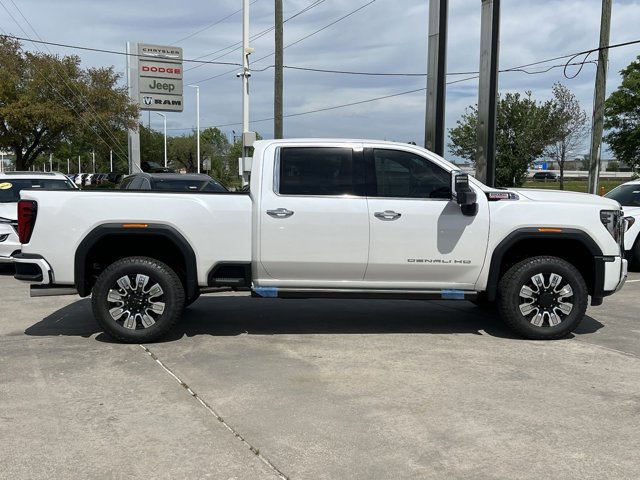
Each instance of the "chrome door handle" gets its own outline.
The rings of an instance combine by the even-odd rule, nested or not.
[[[270,216],[276,218],[286,218],[291,216],[295,213],[294,212],[284,208],[279,208],[275,210],[267,210],[266,213]]]
[[[401,214],[390,210],[386,210],[383,212],[375,212],[374,215],[375,217],[385,221],[395,220],[401,217]]]

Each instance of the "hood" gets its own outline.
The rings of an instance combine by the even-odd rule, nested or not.
[[[12,220],[17,220],[17,203],[13,202],[9,203],[0,203],[0,216]]]
[[[595,205],[610,209],[620,209],[619,202],[596,195],[584,193],[557,190],[537,189],[507,189],[525,198],[534,201],[557,203],[568,203],[588,205]]]
[[[629,216],[640,217],[640,206],[623,206],[624,216]]]

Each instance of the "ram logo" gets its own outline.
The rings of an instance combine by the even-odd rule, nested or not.
[[[153,97],[148,96],[144,96],[143,99],[144,104],[147,105],[152,105],[153,99]]]

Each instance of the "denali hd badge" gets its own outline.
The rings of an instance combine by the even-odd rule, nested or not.
[[[487,197],[489,201],[512,200],[518,200],[519,196],[516,194],[512,192],[487,192]]]
[[[409,263],[415,263],[438,264],[462,264],[467,265],[473,263],[469,260],[459,260],[451,259],[447,260],[443,259],[414,259],[410,258],[406,260]]]

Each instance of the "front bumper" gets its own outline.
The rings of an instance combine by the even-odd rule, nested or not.
[[[622,288],[627,278],[628,272],[628,264],[627,260],[619,256],[599,256],[595,258],[595,282],[592,294],[591,305],[598,305],[602,303],[602,298],[613,294]]]

